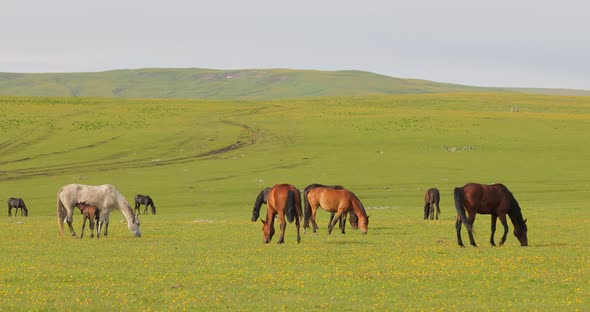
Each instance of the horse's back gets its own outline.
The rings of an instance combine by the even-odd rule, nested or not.
[[[496,214],[504,210],[508,210],[510,206],[511,194],[505,185],[499,183],[490,185],[475,183],[468,183],[463,187],[465,202],[470,206],[477,208],[477,213],[484,214]]]
[[[295,195],[296,204],[300,204],[300,193],[298,189],[294,185],[288,184],[276,184],[270,191],[267,199],[267,203],[271,208],[276,209],[278,205],[282,205],[282,203],[286,203],[288,194],[289,191],[293,191]]]
[[[323,209],[331,211],[338,208],[341,203],[349,204],[357,198],[348,189],[335,189],[327,187],[317,187],[312,189],[308,193],[308,199],[313,202],[318,203]]]

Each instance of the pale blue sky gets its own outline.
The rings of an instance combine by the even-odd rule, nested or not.
[[[403,78],[416,78],[478,86],[545,87],[581,89],[590,90],[590,4],[586,1],[519,1],[427,0],[405,1],[367,0],[360,1],[312,0],[231,0],[197,1],[168,0],[164,1],[116,0],[87,1],[81,0],[0,0],[0,72],[72,72],[151,67],[212,68],[220,69],[275,68],[334,70],[357,69]]]

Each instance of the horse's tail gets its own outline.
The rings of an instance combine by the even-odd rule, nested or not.
[[[464,196],[464,192],[463,188],[457,187],[454,190],[454,199],[455,205],[458,215],[469,231],[472,231],[472,226],[469,222],[465,213],[465,211],[463,207]]]
[[[287,194],[287,198],[286,209],[285,209],[288,222],[292,222],[294,221],[297,214],[295,196],[295,192],[292,190],[288,190]]]
[[[265,190],[261,191],[257,198],[254,204],[252,214],[252,222],[256,222],[259,217],[261,205],[263,204],[264,200],[264,191]]]
[[[59,233],[60,237],[63,237],[64,225],[64,221],[67,215],[67,213],[65,207],[60,198],[60,195],[62,191],[62,189],[60,189],[57,194],[57,216],[59,228]]]

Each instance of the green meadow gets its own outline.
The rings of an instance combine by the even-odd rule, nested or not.
[[[29,217],[2,215],[0,225],[0,310],[97,311],[227,310],[450,311],[460,310],[573,311],[590,309],[590,251],[590,171],[589,166],[590,97],[487,93],[481,94],[385,95],[249,101],[221,100],[0,97],[0,199],[23,197],[29,210]],[[310,183],[342,184],[359,196],[371,218],[367,236],[348,228],[347,234],[327,233],[328,212],[318,211],[319,234],[303,233],[301,244],[296,243],[295,224],[287,224],[285,244],[263,243],[261,222],[250,222],[254,199],[263,188],[279,183],[291,183],[302,189]],[[113,184],[133,204],[134,194],[151,195],[157,207],[157,215],[140,215],[142,238],[133,238],[118,210],[112,213],[108,236],[99,239],[58,237],[56,194],[61,187],[70,183]],[[521,247],[510,229],[505,246],[489,246],[490,216],[478,215],[474,225],[477,247],[458,248],[454,224],[456,215],[452,195],[453,188],[469,182],[504,183],[518,199],[528,226],[529,247]],[[423,195],[430,186],[441,189],[441,220],[423,220]],[[80,234],[82,217],[76,212],[73,225]],[[498,223],[497,242],[503,230]]]

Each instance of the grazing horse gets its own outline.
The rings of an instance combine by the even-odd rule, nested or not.
[[[276,184],[270,191],[268,195],[267,202],[268,207],[266,220],[261,220],[263,224],[263,235],[265,243],[269,243],[275,233],[274,222],[277,214],[280,221],[281,236],[280,237],[278,243],[284,243],[284,238],[287,220],[290,224],[295,220],[297,231],[297,243],[300,243],[300,218],[302,217],[301,202],[301,198],[299,190],[295,186],[288,184]]]
[[[260,211],[262,204],[267,204],[268,199],[268,195],[270,192],[272,188],[271,187],[267,187],[262,190],[259,194],[256,199],[253,207],[252,218],[252,222],[256,222],[259,217]]]
[[[63,238],[63,223],[67,222],[72,236],[77,237],[72,226],[74,208],[77,203],[84,202],[100,208],[100,218],[99,220],[97,234],[101,232],[102,226],[105,225],[104,235],[107,235],[109,219],[110,214],[112,210],[120,210],[126,219],[128,228],[135,237],[141,237],[140,222],[138,218],[134,213],[125,197],[113,186],[108,184],[97,186],[92,186],[80,184],[70,184],[61,188],[57,193],[57,216],[59,228],[59,235]]]
[[[504,232],[499,245],[503,245],[506,239],[508,231],[508,226],[506,220],[506,215],[509,216],[514,227],[514,234],[517,238],[522,246],[527,246],[528,244],[526,219],[523,220],[521,209],[517,201],[507,187],[502,184],[485,185],[483,184],[469,183],[464,186],[455,188],[454,193],[455,206],[458,214],[456,224],[457,239],[460,246],[465,247],[462,241],[460,232],[462,222],[467,228],[471,246],[477,247],[472,234],[472,227],[477,213],[491,215],[491,233],[490,242],[492,246],[496,246],[494,242],[494,236],[497,218],[499,218],[504,228]],[[465,212],[466,210],[469,216],[467,217]]]
[[[28,210],[22,198],[10,198],[7,200],[8,208],[8,216],[12,216],[11,212],[12,208],[15,208],[15,215],[16,217],[19,207],[21,210],[21,216],[28,216]]]
[[[151,206],[151,212],[154,216],[156,213],[156,208],[153,201],[150,196],[137,194],[134,199],[135,203],[135,212],[138,216],[139,215],[141,214],[140,207],[141,205],[145,205],[144,214],[148,215],[147,214],[148,206]]]
[[[353,229],[358,229],[358,218],[355,213],[351,213],[347,212],[343,213],[338,220],[339,222],[339,227],[344,235],[345,233],[345,227],[347,215],[351,215],[349,220],[350,224]],[[307,196],[310,190],[317,187],[325,187],[340,190],[345,188],[340,185],[331,185],[313,184],[309,184],[304,190],[304,205],[305,207],[309,206],[309,202]],[[330,227],[330,225],[333,221],[336,212],[331,212],[329,221],[328,226],[328,230]],[[309,226],[309,219],[306,219],[304,223],[304,234]]]
[[[424,199],[424,220],[427,220],[430,216],[430,220],[433,220],[435,214],[434,207],[436,204],[436,219],[439,220],[440,209],[439,205],[440,199],[440,191],[436,188],[431,188],[426,191]]]
[[[85,226],[86,224],[86,220],[90,220],[89,225],[91,232],[90,238],[94,238],[94,232],[95,218],[97,223],[99,222],[99,209],[95,206],[87,204],[84,200],[84,202],[78,202],[75,206],[79,208],[81,213],[83,214],[84,220],[83,218],[82,232],[79,238],[83,238]],[[99,233],[97,233],[98,238]]]
[[[305,222],[306,224],[311,220],[313,227],[313,232],[317,234],[317,225],[315,220],[315,216],[318,206],[329,212],[335,212],[334,220],[330,223],[329,230],[329,234],[330,234],[341,215],[347,212],[353,212],[358,218],[358,224],[362,234],[366,234],[368,230],[368,224],[369,220],[363,205],[357,197],[353,193],[346,189],[334,189],[326,187],[318,186],[309,190],[306,196],[307,198],[305,209]]]

